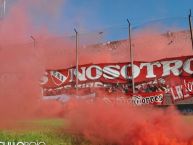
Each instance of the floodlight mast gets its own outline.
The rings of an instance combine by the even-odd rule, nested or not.
[[[79,79],[78,81],[79,78],[78,67],[79,69],[78,64],[79,64],[78,59],[78,53],[79,43],[79,39],[78,35],[79,35],[77,30],[74,28],[74,31],[76,35],[76,94],[78,97],[78,85],[79,81],[78,83]]]
[[[3,19],[5,15],[6,11],[6,0],[1,0],[0,7],[1,11],[0,9],[0,15],[1,19]]]
[[[132,93],[135,93],[135,89],[134,74],[134,70],[133,63],[134,65],[133,60],[133,51],[132,47],[131,34],[131,24],[129,20],[127,18],[128,26],[128,38],[129,42],[130,56],[131,70],[132,84]]]
[[[32,36],[29,37],[33,40],[34,48],[36,47],[36,39]]]
[[[3,17],[5,15],[6,9],[6,0],[4,0],[3,5]]]
[[[193,38],[192,25],[192,21],[191,17],[192,15],[191,10],[190,8],[189,19],[189,25],[191,37],[192,49],[193,51]]]

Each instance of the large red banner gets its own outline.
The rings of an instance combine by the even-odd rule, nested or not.
[[[187,56],[185,57],[181,57],[171,58],[159,60],[152,62],[137,62],[139,61],[134,62],[133,69],[133,74],[135,82],[137,83],[145,81],[148,81],[159,78],[177,76],[189,76],[193,74],[193,56]],[[100,83],[128,83],[129,80],[131,80],[131,64],[129,63],[105,63],[101,64],[91,64],[81,65],[79,66],[78,75],[79,84],[85,84],[89,82],[100,82],[99,84],[93,84],[94,88],[95,87],[102,85]],[[72,67],[72,68],[57,70],[47,70],[42,80],[42,84],[44,88],[55,88],[67,85],[75,84],[76,78],[76,67]],[[81,89],[81,86],[77,86],[80,87]]]
[[[170,58],[149,62],[135,61],[133,67],[134,72],[133,73],[135,83],[135,87],[137,94],[130,96],[134,100],[134,104],[146,103],[142,101],[151,101],[147,103],[147,104],[163,104],[163,97],[152,97],[155,96],[162,96],[153,93],[161,92],[165,94],[171,94],[171,98],[173,103],[192,97],[193,93],[193,80],[192,76],[193,72],[193,56],[185,56],[183,57]],[[103,88],[112,94],[114,90],[121,90],[125,94],[131,94],[131,71],[131,63],[104,63],[100,64],[90,64],[82,65],[78,66],[78,86],[76,86],[76,67],[58,70],[47,70],[42,78],[43,96],[54,96],[64,94],[75,94],[75,88],[77,87],[81,90],[92,88],[98,89]]]

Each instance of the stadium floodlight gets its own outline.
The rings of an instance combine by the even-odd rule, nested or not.
[[[132,47],[131,34],[131,24],[129,20],[127,18],[128,26],[128,36],[129,42],[130,56],[131,68],[132,82],[132,92],[135,93],[135,89],[134,74],[133,59],[133,51]]]
[[[76,94],[78,97],[78,80],[79,76],[78,69],[78,62],[79,64],[78,59],[78,53],[79,41],[78,32],[74,27],[74,31],[76,35]]]
[[[192,17],[191,10],[190,8],[189,18],[189,22],[190,32],[191,36],[192,48],[193,50],[193,37],[192,26],[192,22],[191,15]]]
[[[6,9],[6,0],[0,0],[0,16],[2,19],[5,15]]]
[[[36,46],[36,39],[32,36],[29,37],[33,40],[34,44],[34,49]]]
[[[6,0],[4,0],[3,5],[3,10],[5,16],[6,4]]]

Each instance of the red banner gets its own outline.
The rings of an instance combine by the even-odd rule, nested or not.
[[[142,93],[136,94],[132,96],[132,103],[135,105],[146,105],[150,104],[157,105],[162,105],[164,100],[164,92],[153,92],[149,93]]]
[[[187,77],[183,77],[185,78],[181,78],[181,84],[176,85],[171,87],[170,89],[172,97],[173,104],[174,103],[178,101],[185,100],[191,98],[192,98],[193,94],[193,78]]]
[[[76,94],[75,88],[78,87],[80,96],[82,90],[84,92],[81,94],[86,95],[85,90],[91,93],[90,88],[95,88],[95,91],[100,90],[100,88],[106,88],[101,90],[105,95],[105,91],[109,93],[107,99],[116,94],[123,94],[118,97],[118,101],[127,101],[128,98],[133,101],[133,103],[137,105],[150,104],[157,104],[161,105],[163,102],[163,94],[170,94],[173,103],[191,98],[193,95],[193,80],[192,76],[193,72],[193,56],[187,56],[185,57],[180,57],[164,59],[151,62],[144,62],[136,61],[133,66],[134,70],[133,74],[135,83],[135,88],[137,95],[128,95],[132,93],[131,78],[131,67],[130,63],[112,63],[92,64],[80,65],[78,71],[78,86],[76,86],[76,67],[66,69],[56,70],[48,70],[42,78],[41,82],[43,90],[43,96],[55,96],[65,94]],[[112,100],[115,97],[111,97]]]
[[[134,62],[133,68],[134,70],[133,74],[135,82],[137,83],[145,81],[149,81],[154,79],[167,77],[178,76],[190,76],[193,72],[193,56],[187,56],[185,57],[181,57],[165,59],[160,60],[152,62]],[[78,72],[79,88],[94,87],[99,87],[103,86],[104,83],[128,83],[131,78],[131,64],[129,63],[105,63],[101,64],[94,64],[80,65],[79,68]],[[76,80],[76,71],[75,67],[59,70],[47,70],[42,80],[43,89],[44,88],[54,88],[63,87],[67,88],[74,87]]]

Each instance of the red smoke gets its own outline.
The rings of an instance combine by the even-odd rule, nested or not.
[[[67,117],[71,124],[70,129],[77,134],[82,135],[93,144],[105,144],[128,145],[189,145],[193,145],[193,127],[191,124],[184,121],[182,116],[173,108],[169,108],[164,110],[153,107],[133,107],[126,104],[105,104],[102,102],[96,102],[94,103],[78,103],[75,108],[73,108]]]
[[[47,50],[46,45],[43,46],[43,43],[37,42],[42,39],[42,36],[46,38],[48,33],[45,28],[40,29],[42,30],[37,30],[35,23],[32,18],[30,14],[29,9],[34,6],[36,1],[33,3],[21,0],[9,7],[5,16],[0,22],[0,67],[1,65],[0,74],[0,114],[0,127],[5,127],[11,123],[15,123],[19,120],[27,119],[42,115],[51,116],[58,114],[62,109],[56,109],[56,104],[52,103],[48,107],[48,101],[45,105],[42,101],[42,97],[40,84],[40,80],[47,66],[53,66],[52,64],[46,65],[49,58],[45,56],[44,52]],[[33,40],[29,37],[34,34],[37,39],[36,46],[34,47]],[[52,108],[52,112],[48,115],[45,110],[49,111],[48,108]],[[62,44],[61,47],[65,47],[67,45]],[[41,5],[41,2],[37,3]]]
[[[55,40],[46,38],[53,35],[47,31],[47,28],[40,28],[36,29],[35,25],[28,12],[31,7],[41,13],[42,5],[37,0],[32,2],[22,0],[11,8],[9,13],[0,23],[0,67],[1,65],[0,74],[0,126],[2,127],[9,122],[15,122],[15,121],[38,116],[47,116],[51,117],[57,115],[63,115],[63,111],[65,112],[69,111],[67,118],[71,123],[71,129],[76,133],[80,133],[94,144],[119,144],[123,145],[130,144],[142,145],[140,144],[151,145],[157,144],[164,145],[170,144],[179,145],[189,145],[193,144],[192,139],[192,127],[181,119],[183,118],[173,108],[162,110],[151,108],[146,108],[142,107],[136,108],[125,105],[105,105],[99,102],[88,104],[83,103],[71,104],[65,108],[70,107],[64,110],[63,106],[57,102],[41,102],[41,91],[39,81],[45,70],[46,69],[54,69],[70,67],[75,65],[75,51],[74,47],[71,43],[74,39],[69,41],[64,38]],[[189,50],[184,52],[179,55],[189,54],[190,45],[180,41],[180,39],[176,39],[176,46],[163,52],[170,45],[167,39],[153,34],[149,32],[147,33],[141,33],[141,38],[132,41],[136,43],[134,47],[135,59],[146,60],[159,59],[159,57],[170,57],[176,54],[185,47]],[[80,64],[107,62],[127,62],[129,59],[129,50],[127,42],[122,42],[119,47],[112,49],[107,46],[101,47],[97,49],[92,46],[80,49]],[[48,5],[43,8],[43,14],[48,11],[52,13],[57,9]],[[33,46],[33,41],[30,37],[32,34],[38,37],[36,47]],[[59,0],[55,5],[61,4]],[[53,2],[50,1],[53,7]]]
[[[88,103],[79,103],[74,106],[67,116],[71,125],[68,129],[72,130],[75,134],[79,134],[88,140],[93,144],[100,145],[98,144],[132,145],[193,145],[193,126],[184,120],[184,116],[178,113],[175,108],[169,108],[167,109],[151,107],[132,107],[127,104],[105,104],[100,102]],[[150,61],[162,59],[168,57],[184,56],[192,54],[191,46],[191,42],[189,38],[189,34],[182,32],[175,33],[168,35],[161,35],[156,32],[148,31],[143,31],[136,35],[136,37],[132,39],[134,54],[134,60]],[[124,41],[119,44],[112,50],[112,46],[103,46],[97,47],[87,46],[87,48],[81,48],[86,51],[80,51],[80,64],[90,63],[117,62],[129,62],[129,51],[128,42]],[[98,97],[102,97],[108,94],[101,93]],[[118,96],[122,94],[114,92]]]
[[[34,46],[29,44],[23,45],[18,45],[22,42],[23,44],[25,41],[25,35],[29,32],[30,28],[29,22],[26,18],[25,13],[22,12],[20,8],[14,7],[11,11],[8,17],[0,22],[1,24],[1,30],[0,34],[1,38],[0,43],[1,43],[0,64],[1,68],[0,73],[0,87],[1,85],[0,94],[0,109],[1,127],[3,122],[10,122],[31,116],[31,114],[34,108],[33,107],[40,94],[40,89],[38,84],[39,80],[38,79],[42,74],[43,66],[42,68],[41,62],[36,61],[37,55],[36,57],[36,52],[33,47]]]

